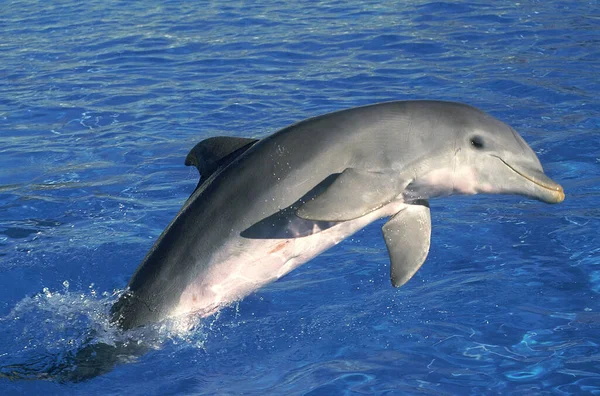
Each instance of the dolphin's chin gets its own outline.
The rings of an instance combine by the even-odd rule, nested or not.
[[[544,202],[553,204],[562,202],[565,198],[565,194],[562,186],[551,179],[543,173],[543,171],[524,166],[522,167],[510,164],[501,158],[497,157],[501,161],[512,171],[528,181],[529,188],[526,194],[527,195]]]

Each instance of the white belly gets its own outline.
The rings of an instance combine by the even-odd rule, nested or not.
[[[342,223],[308,236],[290,239],[250,239],[237,237],[228,242],[216,255],[205,271],[184,290],[177,305],[170,316],[177,316],[195,313],[203,317],[211,315],[227,304],[239,300],[268,283],[277,280],[294,269],[378,219],[392,215],[402,210],[406,205],[398,200],[360,218]]]

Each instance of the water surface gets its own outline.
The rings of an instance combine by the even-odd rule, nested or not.
[[[4,377],[35,379],[85,342],[91,328],[105,341],[115,337],[107,328],[107,311],[149,248],[195,187],[197,172],[182,165],[186,154],[197,141],[216,135],[263,137],[293,122],[330,111],[387,100],[430,98],[472,103],[515,127],[537,152],[548,174],[564,186],[568,197],[562,205],[551,206],[514,197],[462,197],[432,201],[433,233],[429,259],[413,280],[400,289],[391,288],[380,221],[287,276],[203,322],[187,334],[161,333],[158,348],[102,376],[80,384],[0,379],[2,394],[316,394],[567,394],[600,392],[600,295],[600,105],[598,101],[600,60],[600,15],[597,1],[396,2],[390,1],[275,3],[266,1],[186,4],[176,1],[13,1],[0,7],[0,371]]]

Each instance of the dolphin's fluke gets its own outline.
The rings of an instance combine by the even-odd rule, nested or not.
[[[114,367],[120,364],[128,363],[147,353],[150,348],[145,344],[132,341],[130,342],[118,342],[113,345],[103,343],[89,344],[64,360],[55,374],[55,380],[62,383],[73,382],[75,383],[89,380],[98,376],[112,371]]]
[[[427,201],[418,201],[418,204],[409,205],[390,219],[382,228],[391,263],[390,268],[391,281],[394,287],[399,287],[405,284],[418,270],[424,262],[429,252],[431,231],[431,222],[429,206]]]
[[[12,380],[48,380],[63,383],[74,383],[86,381],[111,371],[117,365],[131,362],[148,352],[150,348],[148,344],[134,341],[123,342],[119,341],[111,345],[102,342],[85,344],[81,349],[55,355],[43,355],[28,362],[0,367],[0,378],[6,378]]]

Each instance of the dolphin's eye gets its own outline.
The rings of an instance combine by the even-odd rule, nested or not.
[[[476,149],[483,149],[484,147],[484,142],[482,137],[476,135],[476,136],[471,137],[470,142],[472,147]]]

